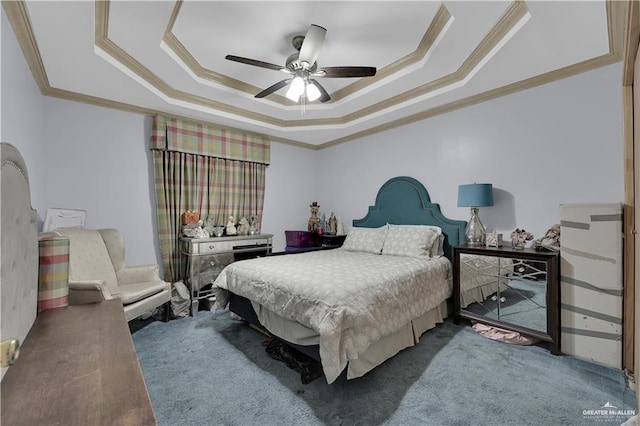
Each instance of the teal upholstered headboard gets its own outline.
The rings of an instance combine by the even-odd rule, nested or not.
[[[353,226],[360,227],[379,227],[388,223],[393,224],[406,225],[410,224],[419,225],[433,225],[441,227],[445,235],[444,250],[447,257],[451,260],[452,246],[459,245],[465,241],[465,235],[466,221],[448,219],[442,214],[439,205],[431,202],[428,192],[420,182],[410,177],[402,176],[390,179],[379,189],[374,205],[369,207],[368,212],[364,218],[353,220]]]

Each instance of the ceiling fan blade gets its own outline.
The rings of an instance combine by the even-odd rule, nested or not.
[[[374,76],[376,73],[376,67],[352,66],[343,66],[341,67],[325,67],[318,70],[311,75],[322,77],[335,78],[360,77],[365,77]]]
[[[305,61],[310,68],[316,61],[324,41],[326,34],[326,29],[317,25],[312,24],[309,28],[301,47],[298,59],[301,64]]]
[[[262,98],[272,93],[273,93],[289,84],[292,80],[293,79],[285,79],[267,88],[261,92],[255,95],[255,98]]]
[[[330,100],[330,96],[324,88],[317,80],[313,79],[308,80],[312,83],[317,87],[321,94],[320,98],[317,98],[322,102],[326,102]]]
[[[278,65],[265,62],[257,60],[246,58],[232,55],[228,55],[224,58],[231,61],[238,62],[259,67],[275,70],[277,71],[286,70],[286,68]]]

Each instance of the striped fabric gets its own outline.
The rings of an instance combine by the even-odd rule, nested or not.
[[[63,307],[68,305],[69,278],[69,240],[65,237],[55,237],[50,232],[39,236],[39,267],[38,300],[38,312],[47,309]]]
[[[212,218],[214,225],[225,225],[232,214],[237,222],[243,216],[248,219],[252,216],[258,217],[258,230],[262,217],[266,169],[268,161],[268,148],[262,155],[267,157],[267,162],[242,161],[238,160],[171,150],[152,148],[154,168],[154,181],[156,193],[159,244],[165,280],[173,282],[181,279],[183,258],[180,252],[181,216],[185,211],[192,210],[199,212],[201,219]],[[155,143],[160,139],[165,138],[167,146],[175,146],[174,138],[179,138],[176,132],[186,128],[184,138],[188,139],[193,136],[193,125],[181,123],[173,125],[168,124],[163,137],[159,131],[161,120],[176,121],[156,116],[152,138],[152,146],[159,146]]]
[[[159,116],[155,116],[151,139],[151,150],[157,150],[176,151],[186,153],[226,159],[252,162],[269,165],[270,160],[270,140],[264,136],[254,135],[228,129]]]
[[[586,359],[618,369],[622,368],[623,352],[623,279],[623,207],[621,203],[594,203],[590,204],[564,204],[560,206],[561,244],[561,278],[560,282],[561,310],[561,347],[563,353]]]

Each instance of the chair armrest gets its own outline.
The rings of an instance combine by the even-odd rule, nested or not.
[[[77,281],[69,280],[69,304],[72,305],[100,302],[104,300],[109,300],[113,299],[108,287],[104,280],[95,280]]]
[[[144,282],[151,282],[160,281],[158,266],[156,265],[143,265],[137,266],[125,267],[116,272],[117,279],[119,285],[123,285]]]

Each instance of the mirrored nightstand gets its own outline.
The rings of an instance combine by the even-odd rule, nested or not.
[[[548,342],[551,353],[560,355],[559,252],[540,252],[530,249],[517,250],[510,247],[478,247],[458,246],[453,248],[453,285],[454,319],[457,324],[463,318],[510,330]]]

